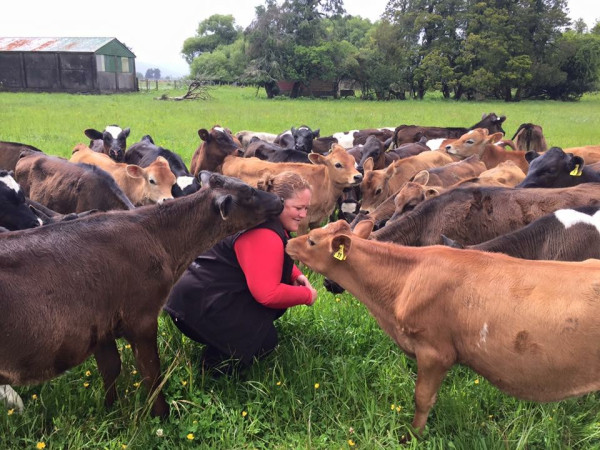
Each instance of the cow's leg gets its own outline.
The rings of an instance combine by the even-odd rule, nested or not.
[[[131,343],[137,366],[143,379],[145,385],[149,393],[150,398],[156,394],[156,398],[152,406],[151,414],[154,416],[166,417],[169,413],[169,407],[160,389],[161,380],[160,369],[160,362],[157,341],[157,321],[155,320],[152,326],[147,327],[145,330],[139,330],[129,339]]]
[[[22,412],[24,407],[23,402],[21,398],[17,392],[9,385],[0,385],[0,402],[4,403],[8,409],[14,409],[19,412]]]
[[[116,391],[115,382],[121,370],[121,360],[114,340],[110,340],[105,342],[99,343],[94,353],[98,368],[103,380],[105,391],[105,405],[110,408],[116,399]]]
[[[422,354],[417,353],[417,379],[415,389],[415,413],[412,425],[418,434],[422,434],[425,428],[429,412],[435,403],[438,391],[445,376],[451,365],[445,363],[433,351]]]

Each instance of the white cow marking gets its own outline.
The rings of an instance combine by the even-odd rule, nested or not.
[[[360,131],[358,130],[350,130],[352,131],[344,132],[338,132],[333,134],[333,137],[337,139],[338,140],[338,144],[343,146],[343,147],[347,149],[353,147],[354,135],[354,133]]]
[[[600,233],[600,211],[596,212],[593,216],[571,209],[563,209],[555,211],[554,215],[565,227],[567,229],[576,224],[581,223],[588,224],[594,226]]]
[[[479,347],[486,344],[487,336],[489,332],[487,323],[484,323],[482,328],[480,331],[480,339],[477,345]]]
[[[4,175],[6,176],[0,177],[0,181],[6,184],[7,187],[14,190],[14,191],[18,193],[20,191],[20,187],[18,183],[14,180],[12,176],[8,175]]]
[[[105,131],[109,133],[115,139],[117,139],[119,135],[123,130],[120,127],[116,126],[107,126],[105,129]]]
[[[177,183],[178,185],[182,190],[189,186],[193,183],[194,177],[190,176],[181,176],[177,178]]]

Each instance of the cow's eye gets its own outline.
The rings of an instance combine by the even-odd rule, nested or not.
[[[335,167],[339,169],[340,168],[342,168],[342,164],[338,162],[336,164],[335,162]]]
[[[472,139],[470,139],[465,142],[468,144],[473,144],[474,142],[474,140]]]
[[[307,241],[309,245],[309,246],[313,246],[316,245],[314,241],[312,239],[308,238]]]
[[[375,190],[375,195],[377,195],[381,194],[382,190],[381,188],[377,188],[376,192]]]
[[[150,184],[156,185],[156,181],[154,179],[150,178],[149,181]]]

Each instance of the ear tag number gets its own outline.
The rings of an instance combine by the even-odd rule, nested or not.
[[[576,164],[574,169],[570,172],[570,175],[575,176],[581,176],[582,174],[582,170],[579,169],[579,165],[577,164]]]
[[[341,244],[338,251],[334,253],[333,257],[338,260],[342,261],[346,259],[346,255],[344,253],[344,246],[345,245]]]

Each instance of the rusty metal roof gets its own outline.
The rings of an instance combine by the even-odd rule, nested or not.
[[[117,38],[111,37],[0,37],[0,51],[18,51],[25,52],[29,51],[36,52],[94,52]]]

